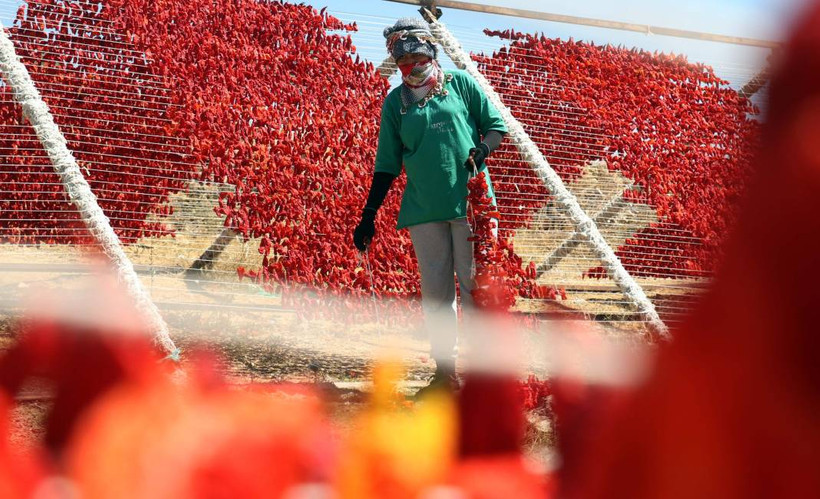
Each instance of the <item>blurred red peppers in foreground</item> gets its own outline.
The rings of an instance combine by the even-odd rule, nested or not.
[[[820,97],[820,3],[804,15],[772,82],[770,112],[763,134],[762,147],[738,223],[713,286],[698,309],[676,333],[674,342],[660,351],[655,372],[646,385],[619,401],[613,395],[606,402],[588,403],[586,410],[595,415],[582,436],[572,436],[584,448],[572,450],[577,457],[563,472],[562,488],[564,497],[683,498],[816,497],[820,492],[820,419],[820,345],[816,311],[820,290],[810,278],[820,247]],[[617,407],[603,412],[602,406]]]
[[[22,323],[19,343],[0,360],[0,497],[53,497],[48,491],[66,486],[86,498],[287,497],[564,497],[692,498],[815,497],[820,490],[820,423],[820,368],[816,310],[820,292],[808,277],[818,257],[820,170],[820,8],[818,4],[802,21],[774,81],[763,145],[737,227],[712,289],[669,345],[660,346],[653,373],[635,389],[590,386],[577,379],[554,379],[550,386],[555,404],[562,467],[549,477],[527,467],[522,455],[522,394],[539,399],[538,390],[524,390],[510,375],[468,373],[458,399],[432,399],[410,408],[392,392],[392,383],[402,374],[388,365],[377,371],[374,393],[348,436],[338,436],[326,419],[324,402],[315,393],[274,387],[232,388],[204,361],[189,360],[186,380],[172,381],[174,364],[159,359],[128,310],[121,310],[118,326],[33,315]],[[23,452],[8,443],[8,417],[14,396],[32,375],[46,380],[56,394],[43,447]]]

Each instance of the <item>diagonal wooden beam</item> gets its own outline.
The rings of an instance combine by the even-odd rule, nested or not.
[[[682,38],[766,48],[776,48],[782,45],[773,41],[693,31],[657,26],[605,20],[541,12],[529,10],[481,4],[471,2],[451,0],[438,0],[434,3],[439,7],[531,19],[588,26],[595,27]],[[423,0],[386,0],[393,2],[427,7],[430,2]]]
[[[757,74],[750,80],[738,91],[738,95],[746,98],[750,98],[766,85],[770,78],[771,72],[769,67],[766,67]]]
[[[239,233],[229,227],[225,227],[222,231],[212,243],[200,256],[197,260],[195,260],[188,270],[191,271],[212,269],[215,263],[227,247],[239,234]]]
[[[560,243],[536,268],[536,274],[538,278],[558,265],[561,261],[572,253],[579,245],[587,240],[582,234],[576,231],[571,236]],[[592,216],[592,220],[598,226],[609,222],[621,212],[625,206],[623,190],[615,196],[597,213]],[[625,190],[629,190],[632,186],[627,186]]]
[[[392,56],[388,56],[376,69],[379,74],[386,79],[391,78],[397,71],[397,66]]]

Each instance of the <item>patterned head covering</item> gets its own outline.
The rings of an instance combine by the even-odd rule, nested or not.
[[[390,55],[396,60],[407,54],[420,54],[425,55],[433,59],[437,59],[437,49],[434,43],[434,39],[426,22],[419,18],[406,17],[400,19],[391,27],[385,28],[383,33],[386,40],[387,49]]]

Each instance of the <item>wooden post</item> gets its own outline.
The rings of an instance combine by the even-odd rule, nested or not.
[[[422,17],[426,17],[425,11],[433,14],[436,19],[440,19],[443,14],[442,10],[437,6],[438,0],[420,0],[419,4],[423,7],[418,11],[421,13]]]
[[[492,14],[580,25],[650,34],[684,38],[707,41],[767,48],[778,48],[782,44],[772,41],[700,32],[648,25],[605,20],[549,13],[461,1],[451,0],[438,0],[434,2],[440,7]],[[393,2],[414,5],[425,6],[426,0],[386,0]]]
[[[386,79],[391,78],[397,71],[397,67],[395,61],[392,56],[388,56],[376,69],[379,74]]]
[[[582,243],[587,240],[583,235],[576,231],[568,238],[564,240],[548,255],[544,259],[536,268],[536,278],[540,278],[545,273],[551,270],[570,254]],[[615,217],[624,209],[624,192],[620,192],[614,197],[596,214],[592,218],[593,222],[598,226],[611,221]],[[630,185],[627,189],[631,189]]]
[[[212,269],[216,260],[218,259],[228,245],[237,237],[238,233],[231,228],[226,227],[208,248],[200,256],[190,267],[187,271],[205,270]]]
[[[754,95],[762,88],[766,85],[770,77],[770,69],[767,67],[762,70],[757,74],[738,91],[739,96],[749,99]]]

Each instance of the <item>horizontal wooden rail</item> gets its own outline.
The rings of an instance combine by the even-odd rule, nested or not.
[[[440,8],[448,8],[492,14],[587,26],[683,38],[773,49],[781,46],[779,42],[749,38],[699,32],[634,23],[629,23],[549,13],[506,7],[479,4],[470,2],[451,0],[438,0],[434,2],[422,0],[386,0],[391,2],[430,7],[431,3]]]

